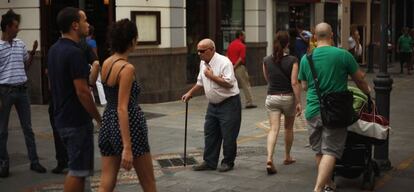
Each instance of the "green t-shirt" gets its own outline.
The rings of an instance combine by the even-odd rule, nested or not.
[[[407,53],[407,52],[411,53],[413,48],[413,41],[411,37],[412,36],[407,35],[403,35],[399,37],[398,42],[399,47],[400,51],[400,52],[404,52]]]
[[[315,68],[319,82],[321,93],[323,96],[326,93],[343,91],[347,90],[347,86],[348,76],[353,74],[358,70],[358,65],[353,56],[346,50],[330,46],[325,46],[323,47],[315,48],[313,51],[313,59]],[[299,72],[298,79],[303,81],[307,81],[308,89],[306,97],[306,101],[307,103],[305,113],[305,117],[309,120],[316,116],[320,114],[319,109],[319,102],[315,87],[313,78],[308,61],[305,54],[301,59]]]

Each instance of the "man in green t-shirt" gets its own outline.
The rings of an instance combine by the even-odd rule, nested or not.
[[[414,43],[412,38],[408,33],[409,29],[406,27],[404,27],[402,31],[403,34],[399,37],[398,42],[397,48],[396,50],[400,57],[400,61],[401,69],[400,73],[403,73],[403,64],[406,63],[407,68],[407,72],[410,76],[411,63],[411,59],[413,47],[413,43]]]
[[[306,107],[305,114],[310,130],[309,142],[316,153],[316,161],[318,165],[318,174],[314,191],[319,192],[323,190],[331,190],[335,188],[334,182],[330,179],[332,175],[336,160],[341,158],[344,148],[347,135],[347,129],[342,127],[328,128],[322,124],[319,108],[319,102],[314,83],[313,78],[306,55],[302,57],[300,64],[299,79],[301,81],[303,89],[307,92],[306,99],[307,103]],[[362,71],[358,69],[358,65],[353,57],[348,51],[331,46],[331,42],[333,33],[330,25],[326,23],[321,23],[316,26],[315,31],[318,46],[313,51],[312,57],[319,82],[322,95],[327,93],[343,91],[347,90],[348,75],[350,75],[356,84],[365,94],[369,94],[370,88],[364,79],[364,75]]]

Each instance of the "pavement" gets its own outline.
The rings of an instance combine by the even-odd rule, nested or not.
[[[291,154],[298,161],[290,165],[283,165],[284,144],[282,128],[277,142],[275,156],[275,165],[278,171],[276,175],[267,176],[265,168],[266,158],[266,138],[269,127],[264,102],[266,94],[266,86],[258,86],[252,88],[254,99],[259,108],[242,110],[242,124],[238,142],[238,154],[234,170],[224,173],[215,171],[195,172],[191,170],[191,165],[183,166],[185,104],[180,101],[154,104],[142,104],[141,108],[145,111],[149,128],[149,137],[158,191],[174,192],[183,191],[208,192],[281,191],[312,191],[314,185],[317,172],[314,160],[314,154],[307,145],[308,134],[306,128],[306,122],[302,116],[297,119],[294,126],[295,138]],[[389,157],[393,167],[390,171],[383,172],[376,179],[374,191],[384,192],[409,191],[414,185],[414,133],[411,128],[414,124],[414,90],[412,85],[414,75],[399,74],[399,65],[395,64],[389,70],[394,82],[391,94],[390,123],[392,128],[390,136]],[[52,132],[49,122],[47,110],[48,105],[32,105],[32,123],[35,134],[40,161],[49,171],[44,174],[38,174],[29,170],[29,161],[17,115],[13,110],[10,121],[8,147],[11,165],[9,178],[0,178],[0,192],[7,192],[26,191],[41,192],[62,191],[64,175],[57,175],[50,172],[56,165]],[[207,103],[204,95],[192,99],[189,103],[187,149],[188,164],[202,161],[203,142],[203,126]],[[120,192],[141,191],[135,172],[121,170],[118,177],[118,183],[114,191]],[[360,191],[362,178],[350,179],[337,177],[335,181],[340,192]],[[89,181],[90,191],[96,191],[99,185],[100,167],[100,156],[98,147],[95,145],[95,174]],[[366,79],[371,83],[376,74],[367,74]],[[97,139],[97,134],[95,134],[95,144]],[[243,101],[245,96],[241,95]]]

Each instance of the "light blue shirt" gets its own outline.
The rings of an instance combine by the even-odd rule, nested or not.
[[[22,40],[14,38],[11,43],[1,40],[0,41],[0,84],[15,85],[24,84],[27,80],[27,75],[25,69],[25,62],[29,59],[29,55],[27,51],[26,46]]]

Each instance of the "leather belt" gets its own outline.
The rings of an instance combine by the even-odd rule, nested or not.
[[[26,83],[22,83],[24,84],[15,85],[5,84],[0,84],[0,87],[11,89],[20,89],[18,90],[26,89],[27,87]]]
[[[292,96],[295,94],[291,93],[273,93],[268,95],[277,96]]]

